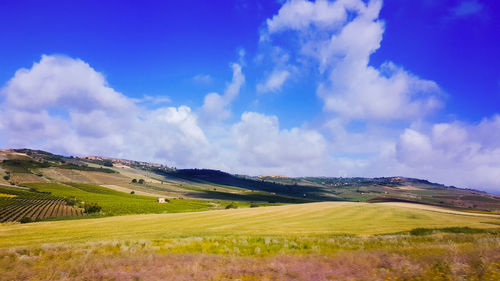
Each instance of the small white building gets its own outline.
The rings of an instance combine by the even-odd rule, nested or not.
[[[166,203],[165,198],[157,198],[156,202],[159,203]]]

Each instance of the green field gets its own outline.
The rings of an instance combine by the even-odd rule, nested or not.
[[[214,200],[210,201],[206,200],[180,199],[169,199],[169,203],[163,204],[157,203],[155,197],[136,195],[125,193],[94,185],[87,184],[73,183],[60,184],[56,183],[28,183],[23,186],[35,189],[40,192],[49,193],[53,196],[63,198],[75,198],[79,201],[90,203],[96,203],[102,207],[100,215],[115,215],[138,214],[161,213],[171,213],[200,211],[223,208],[232,202],[226,201]],[[249,203],[234,204],[241,206],[249,206]]]
[[[446,208],[439,212],[416,208],[401,207],[400,205],[339,202],[326,202],[295,205],[212,211],[191,213],[121,216],[73,221],[69,222],[65,221],[44,222],[26,225],[16,225],[2,226],[0,233],[0,247],[11,247],[37,245],[48,243],[82,243],[92,241],[113,240],[136,240],[140,239],[155,240],[192,236],[216,236],[239,235],[255,236],[270,235],[290,235],[294,236],[313,235],[327,236],[344,235],[364,235],[387,234],[408,231],[415,228],[469,227],[474,228],[495,228],[500,221],[499,217],[485,217],[463,214],[463,215],[447,213]]]

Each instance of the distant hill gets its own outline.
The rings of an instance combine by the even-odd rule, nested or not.
[[[56,155],[45,151],[25,149],[2,149],[0,153],[0,186],[4,186],[0,194],[0,209],[16,203],[22,205],[19,200],[25,197],[30,200],[41,197],[40,193],[34,194],[22,193],[24,197],[20,197],[11,189],[28,187],[35,191],[48,190],[58,194],[44,195],[44,200],[67,200],[67,191],[60,190],[76,184],[85,184],[95,186],[92,190],[110,189],[122,193],[135,193],[152,198],[161,197],[184,200],[189,199],[201,201],[203,208],[222,208],[222,202],[238,202],[242,206],[258,206],[267,204],[296,203],[324,201],[383,202],[391,201],[398,202],[412,202],[477,212],[500,212],[500,197],[476,190],[462,189],[431,182],[426,180],[403,177],[364,178],[360,177],[347,178],[337,177],[289,177],[273,175],[255,177],[243,175],[235,175],[223,171],[204,169],[177,169],[158,164],[139,161],[97,156],[80,157]],[[95,201],[105,200],[103,196],[74,193],[81,197],[90,198]],[[103,202],[100,204],[116,213],[120,213],[115,205]],[[148,211],[161,212],[168,209],[152,207]],[[131,208],[126,213],[142,212]],[[187,211],[190,207],[178,207]],[[129,201],[120,197],[121,202]],[[47,184],[57,186],[48,188]]]

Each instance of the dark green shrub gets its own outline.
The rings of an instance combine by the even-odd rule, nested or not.
[[[487,232],[487,230],[475,228],[465,227],[448,227],[446,228],[416,228],[410,231],[411,236],[412,235],[418,236],[429,235],[435,233],[455,233],[472,234],[483,233]]]
[[[131,191],[130,194],[133,194],[131,195],[135,194],[135,191]]]
[[[76,198],[66,198],[64,199],[66,203],[66,204],[70,206],[74,206],[76,205],[78,201],[77,202]]]
[[[416,229],[412,229],[410,232],[411,235],[419,236],[428,235],[432,234],[434,231],[433,229],[425,228],[414,228]]]
[[[133,183],[137,183],[137,179],[132,179],[131,183],[132,182]]]
[[[224,208],[226,209],[234,209],[238,208],[237,205],[236,206],[233,202],[231,203]]]
[[[10,179],[10,176],[8,175],[6,175],[2,178],[7,181]]]
[[[100,206],[96,203],[85,203],[83,207],[85,211],[85,213],[89,214],[93,213],[97,213],[100,212],[102,207]]]
[[[25,224],[23,223],[28,223],[32,222],[32,219],[28,217],[23,217],[20,221],[20,223]]]

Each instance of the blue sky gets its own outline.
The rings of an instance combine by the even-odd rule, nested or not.
[[[64,154],[97,154],[153,161],[181,167],[207,167],[248,174],[280,173],[293,176],[312,175],[337,176],[415,176],[453,185],[490,190],[499,190],[500,157],[500,67],[499,4],[494,1],[467,0],[421,1],[398,0],[374,1],[348,0],[307,2],[303,1],[240,1],[63,1],[0,1],[0,98],[0,113],[5,118],[0,124],[0,144],[5,147],[29,146]]]

